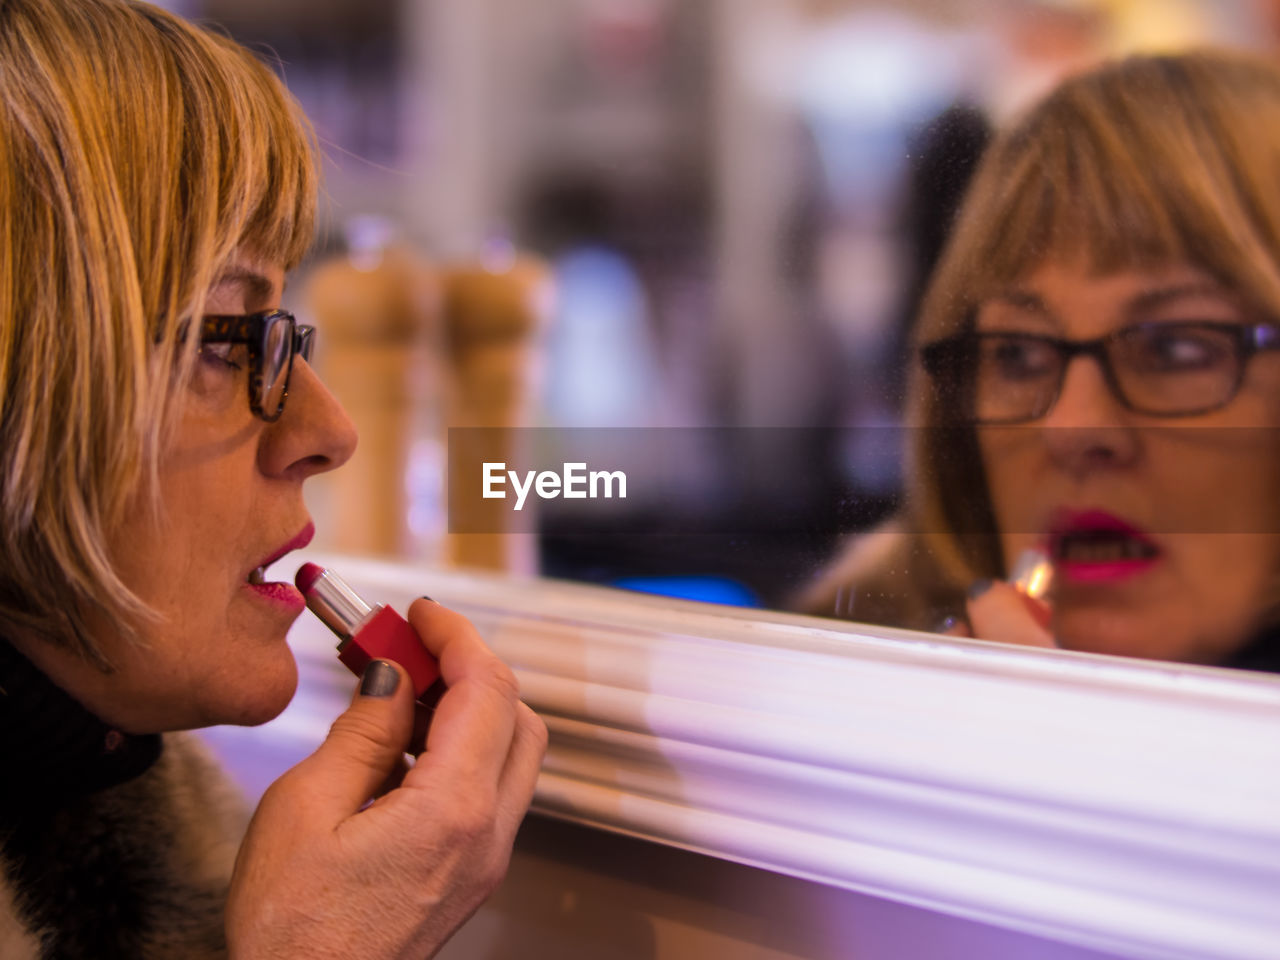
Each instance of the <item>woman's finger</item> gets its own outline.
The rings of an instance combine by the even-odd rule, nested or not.
[[[367,666],[348,709],[335,719],[323,743],[271,786],[259,810],[286,810],[289,804],[305,796],[307,806],[331,828],[352,815],[381,790],[385,782],[394,775],[408,745],[412,722],[412,686],[403,668],[391,661],[376,659]]]
[[[524,817],[532,798],[548,744],[547,726],[524,702],[517,706],[515,730],[510,751],[499,782],[499,802],[498,821],[500,829],[508,829],[510,837],[514,835]]]
[[[963,618],[952,616],[947,616],[931,632],[957,638],[969,638],[973,635],[968,625]]]
[[[442,677],[448,687],[438,701],[427,735],[426,748],[404,780],[405,786],[432,781],[439,771],[447,771],[450,779],[480,791],[496,791],[514,736],[519,699],[518,684],[511,670],[490,652],[467,619],[430,601],[416,601],[409,609],[409,620],[440,664]]]
[[[1035,647],[1052,648],[1056,646],[1051,634],[1029,604],[1040,602],[1031,600],[1005,581],[979,581],[970,588],[967,603],[968,619],[975,637],[980,639]]]

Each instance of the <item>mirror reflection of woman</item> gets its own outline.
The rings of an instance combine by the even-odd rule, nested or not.
[[[260,724],[285,709],[298,678],[285,633],[303,609],[302,596],[277,573],[314,533],[302,495],[309,478],[344,464],[357,443],[351,421],[308,364],[314,333],[279,309],[286,270],[297,264],[311,240],[317,185],[310,129],[274,75],[243,48],[147,4],[118,0],[9,0],[0,6],[0,647],[0,950],[6,960],[34,958],[396,957],[432,955],[498,883],[530,800],[545,744],[546,728],[519,699],[515,679],[463,618],[424,598],[408,617],[447,681],[419,763],[405,769],[414,726],[413,690],[401,667],[375,659],[319,748],[269,787],[251,821],[223,774],[186,730],[223,723]]]
[[[1280,594],[1280,155],[1280,67],[1249,55],[1205,51],[1176,56],[1130,58],[1069,79],[996,141],[983,161],[914,332],[921,362],[914,372],[911,513],[837,566],[809,602],[815,610],[837,589],[893,597],[882,619],[928,630],[950,614],[959,624],[950,631],[994,640],[1193,663],[1280,669],[1274,626]],[[1028,547],[1047,551],[1054,567],[1053,587],[1043,610],[1005,582]]]

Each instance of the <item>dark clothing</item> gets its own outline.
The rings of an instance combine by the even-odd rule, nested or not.
[[[0,809],[7,811],[24,808],[43,807],[77,796],[85,796],[136,777],[153,765],[160,755],[163,741],[159,735],[126,735],[112,729],[58,687],[7,642],[0,639],[0,762],[6,770],[23,771],[23,778],[0,789]]]
[[[1275,673],[1280,673],[1280,625],[1276,625],[1262,631],[1248,644],[1225,662],[1223,666],[1241,669]]]
[[[13,776],[0,787],[0,955],[7,960],[70,960],[76,958],[146,960],[226,957],[223,914],[231,870],[246,820],[243,804],[195,739],[187,735],[126,735],[109,727],[50,681],[8,643],[0,640],[0,765]]]

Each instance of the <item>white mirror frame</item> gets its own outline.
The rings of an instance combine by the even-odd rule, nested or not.
[[[533,807],[541,814],[1128,957],[1202,957],[1274,960],[1280,941],[1280,677],[1003,646],[816,619],[667,600],[573,584],[446,572],[352,558],[322,558],[366,596],[403,609],[423,592],[468,615],[519,677],[525,699],[548,722],[551,743]],[[290,634],[308,685],[330,683],[344,704],[352,679],[335,663],[332,636],[308,614]],[[309,715],[305,704],[276,722],[309,752],[336,712],[331,703]]]

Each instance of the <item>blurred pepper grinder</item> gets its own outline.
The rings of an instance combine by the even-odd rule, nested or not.
[[[446,427],[467,429],[453,433],[448,461],[449,509],[454,525],[467,532],[450,532],[445,538],[444,560],[451,565],[505,570],[529,575],[537,572],[536,526],[527,503],[515,528],[509,500],[483,499],[479,468],[481,461],[504,462],[514,467],[520,460],[521,428],[529,425],[541,364],[541,340],[550,316],[551,278],[547,266],[535,258],[517,255],[507,243],[492,242],[479,263],[460,265],[443,272],[444,361],[447,368]]]
[[[440,560],[443,534],[443,459],[439,413],[444,393],[439,361],[441,284],[439,275],[423,257],[395,239],[395,228],[384,218],[358,217],[347,224],[348,254],[320,264],[311,274],[303,290],[305,304],[321,335],[315,361],[326,384],[347,410],[359,432],[356,456],[341,470],[317,478],[312,509],[326,517],[317,545],[345,552]]]

